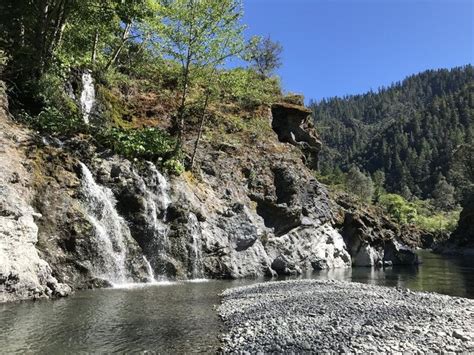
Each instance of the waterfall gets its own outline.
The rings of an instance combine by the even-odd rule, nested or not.
[[[168,236],[169,232],[169,227],[166,222],[167,214],[167,209],[171,202],[169,195],[169,186],[165,177],[158,171],[153,163],[147,161],[149,171],[146,175],[146,181],[136,173],[136,177],[140,184],[140,188],[144,193],[145,204],[148,228],[152,237],[151,244],[152,248],[149,248],[147,254],[150,259],[156,273],[157,271],[156,280],[166,280],[166,275],[165,262],[168,257],[168,252],[170,245]]]
[[[189,227],[191,235],[190,253],[191,271],[191,275],[192,279],[199,279],[203,277],[203,273],[202,256],[202,247],[201,242],[202,236],[200,230],[198,219],[194,213],[189,213],[188,217],[189,221],[188,227]]]
[[[149,174],[141,187],[145,192],[147,220],[153,231],[154,246],[153,255],[149,255],[155,260],[155,270],[158,272],[157,279],[166,279],[166,275],[165,262],[169,259],[169,255],[171,248],[169,237],[169,226],[167,223],[167,210],[171,202],[169,194],[169,185],[167,180],[157,169],[153,163],[148,162]],[[188,275],[193,279],[201,279],[203,275],[202,248],[202,238],[199,221],[194,213],[189,213],[187,228],[190,239],[188,242]]]
[[[168,182],[164,176],[157,170],[155,165],[151,162],[147,162],[149,167],[152,174],[151,176],[154,181],[156,188],[156,193],[158,202],[159,201],[161,209],[164,211],[164,219],[166,219],[166,211],[171,202],[169,195],[169,187]]]
[[[155,282],[155,277],[153,269],[151,266],[151,265],[148,260],[145,256],[143,256],[143,260],[145,264],[147,270],[148,276],[149,274],[148,281],[149,282]]]
[[[83,202],[87,217],[93,228],[93,232],[91,238],[96,254],[94,258],[90,260],[94,276],[107,280],[115,285],[134,281],[127,274],[127,240],[131,239],[130,231],[124,220],[119,215],[115,207],[116,201],[111,190],[96,183],[89,169],[82,163],[80,163],[82,173],[81,190],[83,197]],[[146,258],[144,258],[144,264],[147,268],[149,281],[153,281],[154,277],[152,269]]]
[[[94,83],[92,75],[90,71],[84,71],[82,75],[82,90],[80,99],[81,108],[84,122],[89,125],[89,120],[90,114],[95,103],[95,92]]]

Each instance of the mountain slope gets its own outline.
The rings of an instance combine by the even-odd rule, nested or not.
[[[463,144],[472,144],[474,140],[474,70],[472,65],[448,70],[430,70],[407,78],[386,88],[381,88],[378,93],[370,92],[366,94],[326,100],[310,105],[314,113],[315,124],[326,147],[321,156],[321,169],[327,171],[339,167],[346,169],[354,163],[370,173],[380,170],[384,171],[386,176],[386,188],[394,193],[409,189],[415,195],[425,199],[431,196],[442,174],[450,183],[457,185],[450,173],[453,155],[457,147]]]

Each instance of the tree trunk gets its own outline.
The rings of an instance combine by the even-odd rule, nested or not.
[[[91,62],[93,66],[95,65],[97,54],[97,49],[99,38],[99,31],[100,30],[96,29],[94,38],[92,51]]]
[[[62,0],[53,9],[51,5],[48,6],[48,13],[45,18],[46,23],[43,34],[43,61],[42,65],[43,69],[47,67],[53,56],[54,52],[58,49],[61,44],[63,35],[66,25],[67,18],[69,13],[69,0]],[[47,27],[52,26],[51,29]]]
[[[188,88],[189,84],[189,73],[191,61],[192,56],[190,51],[188,51],[187,57],[184,69],[183,82],[183,88],[181,100],[176,119],[175,126],[177,130],[177,138],[175,147],[174,152],[175,156],[178,153],[182,146],[185,112],[186,104]]]
[[[122,36],[121,42],[119,45],[115,50],[112,56],[107,63],[105,67],[105,70],[107,70],[114,64],[118,57],[125,44],[128,40],[128,36],[132,26],[132,23],[128,23],[125,27]]]
[[[47,30],[49,10],[49,4],[47,0],[41,1],[40,10],[40,18],[37,31],[37,39],[36,44],[39,57],[39,67],[40,73],[43,72],[45,65],[45,57],[47,37]]]
[[[205,123],[207,107],[209,102],[210,95],[210,91],[208,90],[206,94],[205,100],[202,112],[198,134],[198,135],[195,142],[190,165],[190,170],[192,171],[194,167],[195,160],[197,153],[200,141],[202,137],[203,130]]]

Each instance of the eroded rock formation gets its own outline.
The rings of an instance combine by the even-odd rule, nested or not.
[[[273,118],[272,121],[272,128],[277,133],[279,141],[289,143],[298,147],[303,151],[305,158],[305,162],[307,166],[313,169],[317,169],[318,163],[318,155],[321,149],[322,144],[315,130],[310,116],[312,111],[304,106],[304,98],[295,94],[288,99],[273,105],[271,109]]]

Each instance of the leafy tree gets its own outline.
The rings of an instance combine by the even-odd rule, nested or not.
[[[417,214],[416,208],[411,204],[406,201],[402,196],[395,194],[387,194],[380,197],[380,205],[399,223],[405,224],[414,222],[416,220]]]
[[[385,191],[384,187],[385,181],[385,174],[383,170],[378,170],[373,173],[374,190],[374,197],[376,202],[378,201],[380,197]]]
[[[371,178],[360,171],[358,167],[352,166],[347,175],[346,180],[346,184],[349,191],[357,195],[364,200],[368,202],[372,200],[373,195],[374,191],[374,186]]]
[[[411,201],[413,197],[413,195],[411,191],[407,185],[403,185],[401,192],[401,196],[406,199],[406,200]]]
[[[269,77],[281,66],[281,55],[283,51],[282,45],[278,42],[273,41],[268,35],[266,38],[256,37],[252,38],[249,43],[247,49],[247,55],[248,59],[252,64],[252,66],[262,78]]]
[[[453,155],[453,161],[451,173],[453,178],[457,185],[462,187],[461,194],[467,195],[474,191],[474,145],[469,144],[465,144],[457,147]]]
[[[437,208],[441,210],[452,210],[456,206],[455,193],[455,189],[452,185],[447,182],[445,177],[441,175],[433,191],[434,203]]]
[[[204,75],[208,73],[214,74],[216,68],[224,63],[226,59],[241,52],[243,48],[242,33],[244,28],[240,23],[242,13],[240,0],[225,0],[221,1],[207,0],[175,0],[166,2],[163,10],[165,19],[161,38],[155,39],[155,44],[169,57],[181,64],[180,91],[180,100],[174,121],[174,127],[177,133],[176,152],[181,148],[183,141],[183,132],[185,128],[185,120],[188,103],[190,87],[199,75]]]

